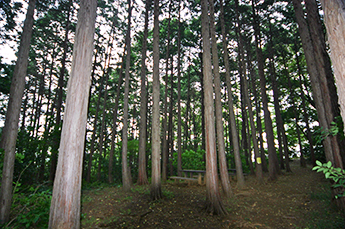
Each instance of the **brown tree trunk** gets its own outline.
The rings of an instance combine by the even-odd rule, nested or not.
[[[54,185],[50,211],[49,228],[80,228],[80,211],[82,170],[83,154],[87,117],[87,108],[90,84],[90,78],[92,59],[97,1],[93,0],[85,0],[81,2],[78,17],[73,54],[73,59],[70,78],[68,84],[68,91],[66,101],[66,108],[64,122],[62,130],[60,148],[56,174]]]
[[[148,181],[146,167],[147,166],[146,159],[146,145],[147,137],[146,133],[147,123],[147,100],[146,77],[146,65],[145,63],[147,55],[147,49],[148,27],[148,23],[149,19],[148,17],[151,6],[151,0],[146,0],[145,13],[145,24],[143,41],[142,46],[141,70],[141,90],[140,94],[141,98],[140,105],[140,112],[139,135],[139,146],[138,179],[137,184],[144,185],[148,184]]]
[[[170,48],[170,25],[171,19],[170,17],[172,5],[172,1],[170,1],[169,4],[168,29],[167,38],[166,60],[165,73],[165,77],[164,79],[165,83],[164,104],[163,123],[162,154],[162,180],[164,183],[167,179],[167,172],[168,156],[169,152],[168,147],[169,136],[168,129],[168,82],[169,60],[170,52],[169,54]]]
[[[236,20],[237,21],[236,34],[238,38],[239,60],[239,72],[243,86],[244,97],[244,101],[248,106],[249,120],[251,132],[251,135],[253,143],[255,157],[256,167],[256,177],[259,183],[262,183],[263,181],[262,162],[261,157],[258,146],[257,133],[254,121],[254,116],[252,106],[252,104],[249,97],[249,92],[248,81],[245,72],[245,67],[244,52],[242,36],[240,30],[241,30],[241,26],[239,18],[238,5],[238,0],[235,0]]]
[[[18,58],[14,70],[10,89],[10,93],[6,116],[5,125],[2,132],[0,146],[4,151],[4,159],[3,163],[1,187],[0,198],[0,224],[5,223],[9,220],[10,211],[12,200],[12,191],[15,156],[16,143],[18,132],[19,117],[21,109],[22,99],[25,87],[25,79],[27,71],[28,61],[32,31],[34,20],[34,13],[36,0],[30,0],[29,3],[20,43],[18,54]]]
[[[220,196],[217,166],[216,136],[215,131],[214,103],[213,94],[213,90],[212,67],[211,63],[210,42],[210,38],[209,34],[210,30],[209,26],[208,5],[208,0],[201,0],[201,8],[202,12],[201,17],[202,32],[203,44],[203,65],[204,87],[205,120],[206,148],[206,211],[212,214],[225,214],[226,212],[224,208],[222,200]]]
[[[327,31],[331,52],[331,57],[333,65],[334,73],[337,84],[339,96],[340,109],[342,113],[342,119],[345,124],[345,99],[344,101],[345,96],[344,89],[345,91],[344,83],[345,75],[344,71],[345,67],[344,55],[345,41],[345,4],[343,0],[321,0],[324,12]],[[344,210],[345,206],[344,201],[344,197],[339,199],[336,204],[340,205]]]
[[[268,149],[269,161],[269,180],[276,180],[277,176],[280,172],[279,168],[277,155],[274,142],[274,138],[272,121],[270,112],[268,108],[268,100],[266,90],[266,81],[264,71],[264,62],[261,47],[259,46],[260,42],[260,30],[258,22],[255,6],[257,4],[253,3],[257,0],[253,0],[252,8],[253,10],[253,15],[254,19],[253,21],[254,25],[255,37],[256,51],[258,63],[258,68],[260,79],[260,83],[262,100],[264,113],[265,126],[265,130],[267,138]]]
[[[153,101],[152,114],[152,169],[151,198],[154,200],[161,199],[162,195],[161,186],[161,175],[160,140],[160,109],[159,105],[160,99],[160,91],[159,68],[159,7],[159,0],[154,0],[154,17],[153,40],[153,82],[152,97]]]
[[[221,98],[221,83],[219,69],[218,49],[217,47],[215,23],[214,0],[209,0],[210,16],[210,29],[212,48],[211,46],[212,54],[213,66],[214,84],[215,96],[216,132],[218,147],[218,157],[222,188],[225,196],[229,198],[233,195],[229,180],[228,169],[225,152],[224,132],[223,117],[222,111],[223,113]]]
[[[228,50],[227,48],[228,44],[227,37],[225,32],[224,9],[222,1],[220,2],[221,10],[221,26],[223,43],[224,57],[224,63],[226,71],[225,74],[227,88],[228,94],[229,118],[230,120],[230,128],[231,134],[234,153],[236,170],[237,182],[237,187],[241,189],[244,188],[245,184],[242,166],[242,163],[240,155],[240,150],[238,134],[235,115],[234,110],[233,96],[231,88],[232,88],[230,76],[230,66]]]
[[[130,78],[129,74],[130,67],[131,43],[131,38],[130,34],[131,30],[131,17],[132,11],[131,0],[128,0],[128,28],[127,33],[128,31],[129,36],[125,37],[127,38],[126,42],[127,46],[126,65],[125,72],[125,85],[124,90],[125,88],[124,97],[123,119],[122,138],[122,179],[123,189],[126,191],[130,191],[132,184],[131,174],[129,165],[128,164],[127,156],[128,142],[128,120],[129,92]]]
[[[322,129],[326,131],[330,129],[331,124],[334,120],[334,116],[328,82],[325,76],[325,69],[322,68],[324,60],[322,55],[323,51],[317,45],[324,45],[316,38],[312,38],[316,33],[319,37],[320,34],[316,32],[316,28],[312,28],[313,25],[309,26],[304,18],[304,12],[300,0],[293,0],[293,3],[297,22],[299,26],[299,30],[306,59],[308,71],[310,75],[310,79],[313,91],[313,95],[317,110],[318,118]],[[327,160],[337,167],[343,168],[342,158],[341,158],[338,141],[336,136],[329,135],[324,138],[323,143]],[[309,27],[311,28],[311,32],[309,31]]]

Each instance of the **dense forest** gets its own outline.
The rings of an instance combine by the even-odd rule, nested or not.
[[[343,120],[341,116],[343,88],[341,81],[344,65],[344,30],[345,12],[334,10],[344,5],[342,0],[319,1],[315,0],[272,0],[266,1],[250,0],[212,1],[166,0],[126,1],[104,0],[57,0],[53,1],[39,0],[18,1],[0,0],[1,30],[1,45],[12,49],[17,59],[11,60],[8,53],[1,53],[0,91],[1,149],[0,153],[1,185],[0,223],[9,223],[13,198],[22,198],[29,193],[33,196],[44,193],[51,196],[49,228],[80,228],[81,187],[95,187],[100,184],[121,185],[125,191],[130,191],[133,185],[150,185],[151,200],[163,199],[161,187],[172,176],[182,177],[183,169],[206,170],[206,212],[220,215],[227,214],[222,199],[233,197],[228,170],[236,170],[237,188],[246,187],[244,174],[254,175],[258,183],[276,181],[282,173],[293,172],[290,162],[298,160],[301,167],[316,166],[318,161],[342,169],[345,162],[345,145]],[[344,207],[344,198],[337,198],[337,205]],[[344,189],[340,187],[332,191],[337,195]]]

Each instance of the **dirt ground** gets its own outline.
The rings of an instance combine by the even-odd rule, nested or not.
[[[131,193],[124,193],[120,187],[109,187],[83,191],[82,200],[82,228],[185,228],[192,229],[207,228],[211,229],[228,228],[264,228],[281,229],[299,228],[304,229],[325,228],[330,229],[345,228],[345,216],[331,203],[330,184],[324,178],[323,174],[318,174],[311,170],[311,166],[301,168],[298,161],[294,161],[291,166],[294,173],[286,173],[280,176],[276,182],[267,182],[263,184],[257,184],[254,176],[246,176],[246,188],[241,190],[236,188],[236,181],[232,181],[234,196],[231,200],[224,200],[228,214],[224,216],[208,215],[204,210],[206,193],[204,185],[188,184],[184,182],[168,182],[162,186],[164,198],[158,201],[150,201],[149,186],[134,186]]]

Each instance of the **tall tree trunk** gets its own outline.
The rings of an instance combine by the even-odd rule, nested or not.
[[[268,172],[266,157],[265,153],[263,140],[262,133],[262,127],[260,113],[260,104],[258,100],[258,95],[257,91],[258,89],[255,84],[256,80],[255,72],[254,71],[249,53],[247,53],[247,63],[248,69],[250,73],[251,90],[253,94],[255,104],[256,118],[257,127],[258,135],[258,141],[260,144],[260,157],[259,161],[263,162],[262,163],[262,171],[264,172]]]
[[[208,5],[208,0],[201,0],[201,11],[202,9],[201,18],[202,31],[203,45],[203,65],[204,87],[205,118],[205,122],[206,146],[206,211],[212,214],[225,214],[226,212],[224,208],[222,200],[220,196],[219,187],[217,163],[216,137],[215,130],[214,104],[213,93],[212,65],[211,63],[210,40],[210,36],[209,34],[210,30],[209,26]]]
[[[60,148],[56,174],[54,185],[50,211],[49,228],[80,228],[80,210],[82,171],[83,154],[87,117],[87,108],[90,84],[90,77],[91,71],[96,12],[97,6],[97,1],[93,0],[85,0],[81,2],[78,17],[73,54],[73,59],[70,78],[68,84],[68,91],[66,101],[66,108],[63,127],[62,130]]]
[[[215,95],[216,132],[218,147],[218,157],[219,163],[222,188],[225,196],[229,198],[233,195],[229,180],[228,169],[225,152],[224,132],[223,117],[222,111],[223,113],[221,98],[221,83],[219,69],[218,51],[216,37],[214,4],[214,0],[209,0],[210,16],[210,30],[212,47],[211,48],[212,52],[213,68],[214,81]]]
[[[345,20],[345,2],[342,0],[332,0],[324,1],[326,0],[321,0],[324,12],[326,25],[328,36],[331,52],[331,57],[333,65],[334,73],[338,88],[340,108],[342,115],[343,122],[345,123],[345,99],[344,101],[345,96],[344,89],[345,91],[344,83],[345,75],[344,71],[345,67],[344,55],[345,41],[345,26],[344,28]],[[344,197],[339,199],[336,204],[340,205],[344,210],[345,206],[344,201]],[[339,161],[337,166],[339,166]]]
[[[174,83],[173,64],[173,55],[171,55],[170,62],[171,62],[171,66],[170,89],[170,101],[169,114],[168,133],[168,141],[169,155],[169,159],[168,163],[169,165],[170,175],[173,175],[173,166],[172,161],[173,157],[174,145],[174,132],[173,128],[174,128],[173,124],[173,120],[174,114],[173,116],[174,110]]]
[[[269,161],[269,180],[276,180],[277,176],[280,172],[279,167],[277,155],[274,142],[274,137],[272,121],[270,112],[268,108],[268,100],[266,90],[266,81],[264,71],[264,63],[262,51],[260,46],[260,30],[256,12],[255,5],[256,0],[253,0],[252,2],[253,18],[254,16],[253,24],[255,33],[255,37],[256,51],[258,63],[258,68],[260,79],[261,94],[263,105],[265,125],[265,130],[267,138],[268,149]]]
[[[244,48],[241,32],[241,24],[239,19],[238,0],[235,0],[236,20],[237,21],[236,34],[238,38],[239,60],[239,73],[242,80],[244,96],[243,95],[244,101],[248,106],[249,120],[251,132],[251,135],[253,143],[254,151],[256,166],[256,176],[259,183],[263,183],[262,162],[261,157],[258,146],[257,133],[254,121],[254,116],[252,108],[252,104],[249,98],[249,92],[248,81],[245,72]]]
[[[162,195],[161,188],[161,170],[160,147],[160,110],[159,106],[160,96],[160,91],[159,68],[159,7],[159,0],[154,0],[154,17],[153,40],[153,87],[152,96],[153,100],[152,117],[152,175],[151,194],[151,198],[154,200],[161,199]]]
[[[180,13],[181,9],[180,8],[180,4],[181,0],[179,0],[178,13],[179,13],[178,20],[178,38],[177,45],[178,58],[177,71],[178,81],[177,90],[178,94],[177,103],[178,109],[177,113],[178,117],[177,140],[177,148],[178,152],[177,161],[177,170],[178,176],[182,176],[182,131],[181,110],[181,36]]]
[[[4,151],[4,159],[3,163],[1,187],[0,198],[0,224],[5,223],[9,220],[10,211],[12,200],[12,191],[15,156],[16,143],[18,132],[19,117],[21,109],[22,99],[25,87],[25,79],[27,71],[31,37],[34,20],[34,13],[36,0],[30,0],[29,3],[20,43],[18,54],[18,58],[14,70],[10,89],[10,93],[6,116],[5,125],[2,132],[0,146]]]
[[[169,54],[170,48],[170,31],[171,15],[170,17],[172,5],[172,0],[170,0],[169,5],[168,27],[167,40],[166,58],[165,75],[164,81],[165,81],[164,105],[163,129],[162,150],[162,180],[164,183],[167,179],[167,172],[168,152],[168,140],[169,136],[168,131],[168,99],[167,101],[168,95],[168,76],[170,53]]]
[[[334,116],[331,104],[330,95],[328,91],[328,83],[326,79],[320,75],[325,71],[319,64],[316,59],[322,58],[322,56],[319,56],[313,45],[313,40],[311,36],[307,22],[304,18],[304,14],[302,6],[300,0],[293,0],[294,9],[295,9],[296,20],[299,26],[299,31],[301,38],[307,64],[308,71],[310,75],[310,79],[313,91],[313,95],[317,110],[318,118],[322,129],[326,131],[330,129],[332,121],[334,121]],[[323,143],[327,160],[330,161],[337,167],[343,168],[342,159],[340,155],[338,142],[336,136],[329,135],[324,138]]]
[[[127,46],[126,65],[125,74],[125,85],[124,102],[123,117],[122,140],[122,180],[123,188],[125,191],[129,191],[132,185],[132,182],[130,169],[128,163],[127,157],[128,141],[128,119],[129,93],[130,77],[129,73],[130,67],[131,43],[131,38],[130,34],[131,30],[131,17],[132,11],[131,0],[128,0],[128,28],[127,33],[128,31],[129,36],[125,37],[127,38],[126,42]]]
[[[148,184],[148,181],[146,168],[147,164],[146,159],[146,145],[147,137],[146,133],[147,123],[147,106],[146,71],[146,65],[145,63],[147,55],[147,47],[148,29],[149,13],[151,6],[152,0],[146,0],[145,13],[145,24],[143,41],[142,46],[141,70],[141,90],[140,94],[141,98],[140,103],[140,112],[139,135],[139,152],[138,179],[137,183],[140,185],[144,185]]]
[[[309,117],[306,108],[305,97],[304,90],[302,82],[302,72],[300,64],[298,51],[297,42],[296,42],[294,46],[295,47],[296,61],[297,69],[299,77],[299,82],[301,90],[301,97],[303,110],[304,112],[303,113],[304,121],[306,125],[307,132],[306,136],[309,142],[309,148],[312,165],[315,166],[316,164],[316,160],[314,150],[314,146],[313,139],[311,133],[309,122]],[[285,68],[287,72],[287,67],[285,67]]]
[[[245,182],[243,172],[242,163],[240,155],[240,150],[238,134],[235,115],[234,110],[235,109],[233,101],[233,96],[231,88],[232,88],[230,76],[230,66],[228,50],[228,42],[227,37],[225,31],[224,8],[222,1],[220,2],[221,10],[221,27],[223,43],[224,57],[224,63],[226,71],[225,74],[227,88],[228,94],[228,104],[229,108],[230,126],[232,141],[234,153],[237,181],[237,187],[241,189],[245,187]]]

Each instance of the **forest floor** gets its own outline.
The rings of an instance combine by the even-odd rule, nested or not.
[[[301,168],[298,161],[292,161],[291,166],[293,173],[286,173],[280,176],[277,181],[258,184],[253,176],[246,176],[246,188],[240,190],[236,188],[236,181],[232,181],[234,198],[228,201],[224,200],[228,214],[224,216],[220,216],[207,214],[204,210],[206,191],[205,185],[189,184],[182,182],[168,182],[162,186],[164,198],[158,201],[150,201],[149,186],[134,186],[131,192],[125,193],[120,187],[108,187],[83,191],[82,200],[82,228],[161,228],[165,229],[182,228],[194,229],[207,228],[211,229],[230,228],[267,228],[276,229],[299,228],[304,229],[325,228],[330,229],[345,228],[345,216],[331,203],[330,183],[324,179],[324,175],[311,170],[311,166]]]

